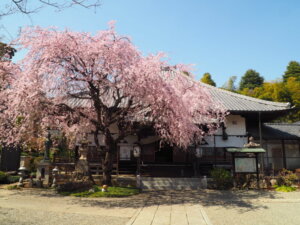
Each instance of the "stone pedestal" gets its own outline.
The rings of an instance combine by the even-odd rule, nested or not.
[[[51,168],[51,162],[49,161],[41,161],[37,166],[37,172],[36,176],[38,180],[40,177],[42,181],[43,179],[43,183],[46,187],[47,186],[50,184]]]
[[[89,172],[89,165],[87,159],[88,150],[87,146],[83,145],[84,146],[81,146],[79,150],[80,156],[80,157],[75,166],[75,170],[78,174],[79,173],[84,176],[87,176]]]

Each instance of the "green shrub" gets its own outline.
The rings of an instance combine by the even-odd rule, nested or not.
[[[1,171],[0,172],[0,184],[4,184],[8,182],[7,181],[8,176],[5,172]]]
[[[107,192],[103,192],[102,193],[101,188],[97,187],[93,186],[94,192],[87,191],[70,193],[68,195],[74,196],[77,197],[126,197],[134,195],[139,194],[140,190],[136,188],[120,187],[108,187],[108,188]],[[65,195],[67,194],[65,193],[64,193]]]
[[[291,171],[286,169],[282,169],[279,173],[278,184],[280,186],[292,186],[294,182],[295,183],[298,179],[298,176],[294,173]]]
[[[222,168],[216,168],[211,171],[211,175],[216,185],[216,188],[219,189],[227,189],[232,187],[232,182],[233,180],[230,172]]]
[[[66,182],[68,183],[61,184],[60,183],[56,189],[59,192],[71,192],[87,190],[91,188],[92,186],[91,182]]]
[[[7,179],[7,183],[9,184],[18,182],[20,178],[20,176],[8,176]]]

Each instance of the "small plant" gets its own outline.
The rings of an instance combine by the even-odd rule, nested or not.
[[[222,168],[216,168],[211,171],[211,175],[213,179],[216,184],[216,188],[219,189],[227,189],[232,187],[232,177],[229,171],[226,170]]]
[[[7,181],[8,176],[5,172],[1,171],[0,172],[0,184],[4,184],[8,182]]]
[[[289,186],[289,187],[293,185],[298,179],[298,176],[294,173],[291,171],[286,169],[282,169],[279,173],[278,184],[280,186]]]
[[[296,191],[296,187],[294,187],[282,185],[281,186],[275,185],[274,187],[276,191],[283,192],[289,192]]]
[[[16,185],[10,185],[6,187],[8,190],[14,190],[19,189],[21,188]]]

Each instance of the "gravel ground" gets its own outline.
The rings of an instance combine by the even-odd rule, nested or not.
[[[162,206],[186,204],[201,204],[213,225],[300,225],[300,192],[282,193],[271,191],[220,191],[210,190],[188,191],[157,191],[147,192],[134,196],[126,198],[100,198],[94,199],[86,198],[66,197],[55,194],[52,190],[30,189],[20,191],[16,190],[6,190],[0,188],[0,225],[66,225],[95,225],[99,224],[104,225],[125,225],[128,220],[136,213],[138,209],[146,204],[149,206],[160,205]]]
[[[71,197],[58,195],[51,190],[43,190],[35,189],[18,191],[20,190],[10,190],[0,189],[0,225],[78,225],[124,225],[129,220],[139,207],[138,200],[135,208],[130,205],[126,205],[129,199],[135,199],[134,197],[130,198],[121,198],[105,199],[101,198],[93,199]]]
[[[0,207],[0,224],[3,225],[16,225],[14,224],[23,225],[82,225],[121,225],[125,224],[128,220],[127,218],[116,217],[104,216],[88,215],[84,215],[77,213],[71,213],[44,211],[21,209],[4,208]]]
[[[269,192],[256,192],[250,191],[248,192],[235,193],[229,192],[223,192],[211,194],[212,195],[218,195],[211,198],[211,202],[204,201],[203,203],[205,211],[210,219],[213,225],[300,225],[300,192],[287,193]]]

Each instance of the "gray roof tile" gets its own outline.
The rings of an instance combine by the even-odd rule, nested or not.
[[[222,89],[213,86],[200,82],[199,83],[200,85],[207,88],[210,93],[215,100],[220,102],[227,110],[232,111],[280,111],[290,109],[291,107],[290,103],[282,103],[263,100],[235,93]]]

